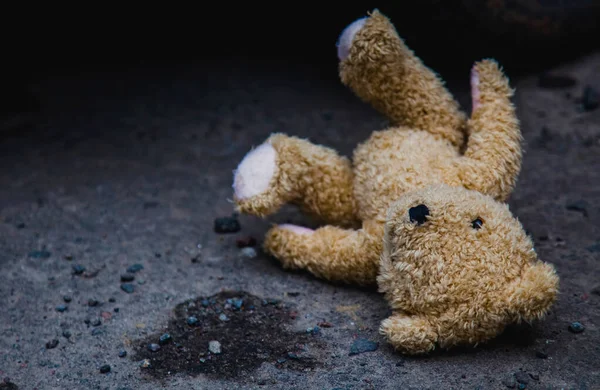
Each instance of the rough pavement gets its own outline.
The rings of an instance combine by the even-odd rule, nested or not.
[[[526,143],[523,171],[509,205],[534,238],[540,258],[555,264],[561,277],[561,294],[557,305],[543,323],[511,329],[489,345],[434,354],[424,358],[407,358],[394,353],[377,332],[378,324],[389,312],[378,292],[333,285],[303,273],[287,272],[260,251],[260,242],[271,220],[310,224],[291,207],[266,221],[241,216],[241,232],[220,235],[213,231],[214,218],[231,216],[232,171],[245,153],[275,131],[284,131],[335,147],[348,156],[356,144],[387,122],[339,84],[335,67],[320,69],[221,66],[217,69],[186,67],[80,75],[76,78],[53,78],[36,86],[45,108],[35,133],[4,134],[0,144],[0,296],[0,378],[6,378],[0,388],[39,389],[154,389],[160,387],[194,389],[418,389],[463,388],[592,389],[600,386],[600,108],[584,112],[577,101],[587,84],[600,89],[600,55],[593,55],[553,71],[574,78],[577,83],[552,89],[538,86],[539,73],[512,79]],[[448,85],[468,109],[468,68],[460,78]],[[586,328],[581,333],[569,331],[570,324],[577,321]],[[247,236],[256,238],[255,254],[247,246]],[[166,353],[191,361],[168,362]],[[349,355],[353,346],[373,351]],[[160,346],[155,353],[147,349],[150,342]],[[144,269],[128,270],[134,264],[141,264]]]

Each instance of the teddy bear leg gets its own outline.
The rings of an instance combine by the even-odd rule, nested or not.
[[[343,83],[354,91],[356,95],[392,120],[395,125],[424,130],[443,137],[459,148],[464,144],[466,124],[466,115],[461,111],[457,102],[446,88],[442,80],[419,59],[405,44],[388,18],[375,9],[369,17],[357,20],[348,26],[341,34],[338,43],[338,54],[340,61],[340,77]]]
[[[473,104],[473,111],[469,120],[468,125],[470,136],[460,163],[456,167],[458,171],[457,176],[464,187],[489,195],[502,202],[506,200],[514,187],[521,169],[522,151],[522,136],[518,119],[511,99],[513,92],[499,65],[494,60],[485,60],[474,64],[471,75],[471,84]]]
[[[267,234],[264,244],[265,251],[280,261],[285,269],[301,269],[309,271],[316,276],[330,281],[362,285],[375,285],[378,269],[380,246],[380,240],[364,230],[347,230],[332,226],[327,226],[314,230],[294,225],[285,224],[273,227]]]
[[[313,144],[306,140],[281,134],[273,134],[267,141],[247,154],[235,171],[233,184],[236,207],[238,211],[263,217],[275,212],[286,203],[296,204],[306,213],[325,223],[346,227],[353,227],[358,224],[356,206],[353,191],[353,175],[351,163],[347,158],[338,155],[335,150],[322,146]]]
[[[425,354],[435,349],[438,336],[430,322],[426,317],[417,315],[412,316],[396,313],[382,322],[380,328],[380,333],[386,336],[391,345],[397,350],[405,354],[414,355]]]

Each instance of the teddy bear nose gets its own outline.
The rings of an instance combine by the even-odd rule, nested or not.
[[[409,209],[409,217],[411,222],[416,222],[418,226],[419,225],[423,224],[426,220],[426,219],[429,214],[429,210],[426,205],[421,204],[416,206]]]

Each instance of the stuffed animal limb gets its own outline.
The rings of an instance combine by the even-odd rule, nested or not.
[[[358,226],[356,207],[353,191],[353,173],[350,161],[332,149],[322,146],[313,144],[306,140],[281,134],[273,134],[264,143],[246,155],[238,167],[234,177],[234,197],[238,211],[259,216],[265,216],[275,212],[286,203],[296,204],[306,213],[325,223],[346,227]]]

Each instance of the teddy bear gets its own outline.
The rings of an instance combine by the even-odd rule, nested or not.
[[[235,170],[233,184],[235,208],[238,212],[263,217],[273,214],[285,204],[293,204],[322,223],[317,230],[290,224],[275,225],[267,232],[263,245],[266,252],[280,261],[285,269],[302,269],[331,282],[377,286],[392,308],[392,315],[381,323],[380,331],[397,351],[414,355],[461,345],[476,345],[496,337],[509,323],[541,319],[547,314],[558,293],[558,277],[553,266],[538,259],[531,240],[519,222],[511,213],[506,202],[515,186],[522,159],[520,126],[511,99],[513,92],[505,75],[495,60],[484,60],[473,65],[470,77],[473,105],[470,118],[463,112],[438,75],[424,65],[405,44],[389,19],[377,9],[346,27],[338,41],[339,71],[341,82],[391,121],[391,127],[374,133],[354,150],[352,160],[338,154],[334,149],[286,134],[276,133],[246,155]]]

